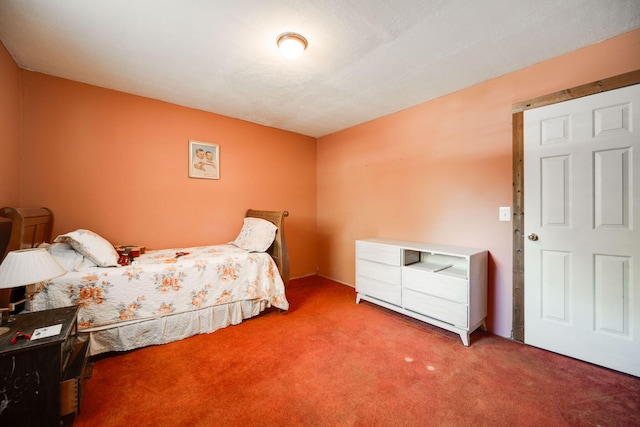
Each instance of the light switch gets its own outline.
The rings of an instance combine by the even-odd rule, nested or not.
[[[506,206],[508,207],[500,207],[499,210],[499,221],[509,221],[511,220],[510,207]]]

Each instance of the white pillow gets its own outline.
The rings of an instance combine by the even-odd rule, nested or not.
[[[274,240],[277,228],[274,224],[264,219],[251,217],[246,217],[241,231],[235,241],[230,243],[249,252],[264,252],[270,247]]]
[[[54,243],[47,246],[47,249],[57,262],[67,271],[78,271],[84,268],[92,267],[96,267],[95,263],[75,250],[72,246],[66,243]]]
[[[48,251],[64,269],[66,271],[72,271],[76,269],[80,265],[81,265],[84,258],[83,255],[73,249],[70,244],[64,243],[54,243],[48,247]]]
[[[79,229],[59,236],[53,241],[57,243],[68,243],[78,252],[93,262],[98,266],[105,267],[118,266],[117,262],[119,257],[114,247],[108,241],[92,231],[83,229]]]

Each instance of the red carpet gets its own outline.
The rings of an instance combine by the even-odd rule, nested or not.
[[[431,328],[368,303],[355,305],[355,289],[318,277],[292,280],[287,290],[291,308],[287,313],[271,311],[235,326],[175,343],[97,358],[75,426],[481,426],[640,426],[640,379],[581,362],[481,332],[472,334],[472,346],[465,348],[457,336]]]

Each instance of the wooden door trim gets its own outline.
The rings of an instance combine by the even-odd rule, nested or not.
[[[549,94],[526,101],[513,104],[512,109],[512,133],[513,205],[513,303],[512,338],[524,343],[524,230],[524,135],[523,131],[524,111],[530,109],[591,95],[640,83],[640,69],[627,73]]]

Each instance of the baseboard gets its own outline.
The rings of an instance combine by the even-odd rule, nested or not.
[[[318,275],[315,273],[310,273],[303,275],[294,277],[290,277],[290,280],[300,279],[310,277]]]
[[[318,273],[317,275],[320,277],[334,281],[343,285],[349,286],[350,287],[355,288],[355,286],[349,283],[344,282],[329,276],[328,276]]]
[[[345,282],[339,280],[329,276],[318,273],[310,273],[312,274],[300,275],[302,276],[291,277],[290,280],[301,279],[316,276],[336,282],[340,284],[354,288],[355,288],[355,285]]]

